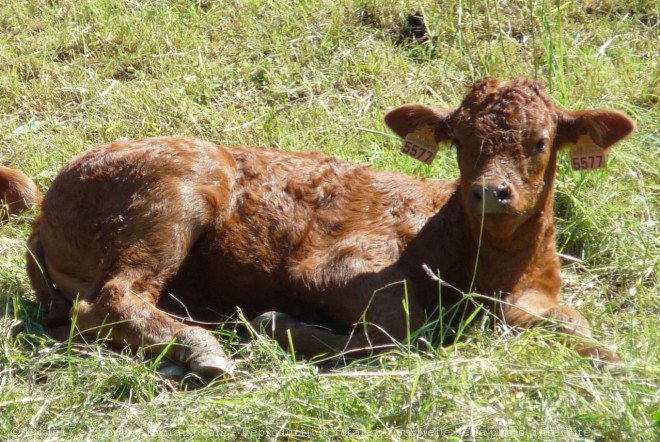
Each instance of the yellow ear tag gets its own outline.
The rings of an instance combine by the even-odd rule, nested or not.
[[[429,125],[418,128],[407,135],[404,141],[400,152],[405,154],[417,160],[429,165],[432,163],[439,149],[439,147],[435,140],[435,128]]]
[[[572,169],[576,171],[581,170],[593,170],[607,167],[607,158],[608,150],[602,148],[594,143],[588,135],[581,135],[578,139],[577,143],[572,147],[570,153]]]

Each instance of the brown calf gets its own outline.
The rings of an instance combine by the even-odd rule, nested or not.
[[[433,109],[422,105],[405,105],[387,114],[386,123],[401,137],[421,127],[431,127],[436,142],[452,142],[458,148],[459,181],[418,179],[394,172],[376,170],[314,153],[294,153],[262,148],[229,148],[194,139],[164,137],[106,144],[82,154],[64,167],[46,195],[29,242],[28,271],[38,296],[50,309],[50,327],[68,334],[72,303],[78,298],[77,327],[87,335],[109,337],[113,344],[162,353],[208,378],[233,369],[213,334],[175,319],[163,311],[178,311],[182,304],[194,319],[215,321],[239,307],[257,325],[269,322],[270,334],[286,347],[292,341],[296,351],[305,355],[383,347],[421,327],[442,305],[449,308],[461,299],[460,291],[473,291],[500,301],[490,303],[509,325],[525,327],[541,320],[555,321],[562,332],[590,338],[589,324],[578,312],[557,302],[561,279],[554,238],[553,193],[557,151],[582,136],[606,150],[635,129],[632,120],[611,110],[569,112],[555,105],[540,84],[524,79],[509,81],[489,79],[474,85],[456,110]],[[616,355],[584,339],[575,347],[581,355],[614,362]],[[437,273],[449,286],[439,286],[424,269]],[[317,321],[328,328],[314,327],[298,320]]]
[[[36,205],[40,197],[40,193],[35,183],[25,175],[19,171],[2,166],[0,166],[0,222],[6,221],[8,218]]]

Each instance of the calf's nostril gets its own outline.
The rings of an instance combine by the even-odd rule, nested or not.
[[[499,201],[506,201],[510,199],[511,199],[512,193],[510,187],[505,184],[501,184],[496,190],[496,196]]]
[[[474,201],[479,202],[481,202],[482,198],[482,193],[481,189],[473,189],[472,193],[472,197]]]

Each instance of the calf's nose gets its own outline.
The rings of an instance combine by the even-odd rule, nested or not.
[[[510,187],[507,183],[503,182],[498,184],[486,183],[477,183],[472,185],[470,191],[470,203],[474,212],[479,213],[500,213],[505,212],[507,207],[511,202],[513,194]]]

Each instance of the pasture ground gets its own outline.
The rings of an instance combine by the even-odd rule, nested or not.
[[[25,243],[33,213],[0,227],[0,440],[388,440],[647,441],[660,439],[660,233],[658,225],[660,178],[660,4],[655,1],[444,0],[314,0],[291,2],[276,0],[199,1],[72,0],[19,2],[0,0],[0,162],[27,172],[45,191],[61,166],[77,153],[108,140],[168,134],[196,136],[231,145],[268,145],[293,150],[318,150],[347,159],[427,177],[457,176],[453,150],[445,148],[431,167],[398,154],[399,142],[383,125],[384,112],[407,101],[456,107],[467,87],[482,76],[529,76],[543,80],[558,103],[572,109],[612,107],[629,113],[639,124],[636,134],[615,148],[606,172],[571,172],[567,154],[562,154],[556,193],[556,214],[565,280],[563,299],[587,315],[601,341],[617,349],[627,366],[616,372],[599,371],[560,344],[551,331],[538,329],[513,337],[489,321],[474,321],[451,347],[405,348],[365,360],[317,365],[297,361],[267,340],[243,341],[229,322],[218,329],[241,370],[234,381],[219,380],[200,389],[161,380],[151,361],[111,352],[98,345],[83,347],[49,341],[39,323],[40,314],[24,271]]]

